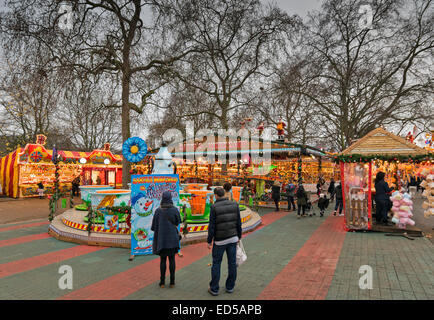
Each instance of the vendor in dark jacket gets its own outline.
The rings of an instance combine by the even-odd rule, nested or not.
[[[181,221],[180,215],[178,209],[173,205],[172,196],[170,191],[165,191],[162,196],[160,207],[155,212],[152,222],[151,230],[154,232],[153,249],[154,254],[160,255],[160,287],[164,288],[165,284],[166,264],[167,256],[169,260],[170,282],[170,287],[173,288],[175,284],[175,271],[176,267],[175,262],[175,255],[178,251],[180,247],[179,233],[177,228]]]
[[[381,171],[377,173],[375,181],[375,188],[376,192],[375,196],[376,208],[376,219],[377,223],[381,223],[387,226],[387,214],[390,207],[390,198],[389,194],[394,188],[389,188],[388,183],[384,181],[385,173]]]
[[[242,232],[239,205],[234,201],[229,200],[225,195],[225,190],[219,187],[213,190],[217,201],[211,206],[207,241],[209,250],[212,248],[212,257],[213,261],[211,271],[211,280],[208,292],[214,296],[218,295],[219,291],[220,272],[223,255],[226,251],[228,262],[228,276],[226,282],[226,292],[232,293],[234,289],[237,273],[236,257],[237,243],[241,240]]]

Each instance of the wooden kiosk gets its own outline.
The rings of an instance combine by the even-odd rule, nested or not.
[[[403,184],[405,175],[411,173],[411,167],[417,166],[421,162],[430,160],[430,156],[427,151],[410,142],[405,139],[393,134],[380,127],[370,132],[365,136],[357,141],[337,156],[334,159],[340,163],[341,182],[343,193],[343,201],[345,217],[345,226],[347,230],[373,230],[373,224],[372,218],[373,208],[373,199],[375,195],[374,179],[377,172],[382,171],[386,173],[386,180],[390,186],[399,189]]]

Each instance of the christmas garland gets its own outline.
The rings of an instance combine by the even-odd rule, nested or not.
[[[115,206],[111,207],[106,207],[106,208],[111,214],[124,215],[130,215],[131,213],[131,206]]]
[[[401,154],[389,155],[380,154],[372,155],[363,155],[359,154],[343,155],[338,155],[333,157],[333,161],[336,163],[342,162],[355,163],[357,162],[362,163],[368,163],[374,160],[379,160],[391,162],[401,162],[418,163],[426,161],[434,160],[434,153],[430,153],[426,155],[399,155]]]

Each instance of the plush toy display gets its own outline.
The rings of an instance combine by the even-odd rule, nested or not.
[[[426,179],[421,182],[420,186],[425,189],[422,194],[422,196],[426,198],[422,205],[423,209],[425,209],[424,213],[424,217],[427,218],[431,216],[434,216],[434,168],[429,169],[425,168],[421,173],[421,177]]]
[[[405,229],[407,224],[414,226],[415,222],[410,218],[414,216],[412,212],[413,210],[413,203],[410,194],[406,193],[401,193],[397,191],[392,194],[391,198],[390,198],[393,204],[392,211],[394,214],[392,221],[394,223],[400,228]]]

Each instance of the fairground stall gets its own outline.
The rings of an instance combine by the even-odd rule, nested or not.
[[[405,188],[413,172],[413,175],[421,166],[432,166],[432,155],[426,150],[402,138],[391,133],[380,127],[370,132],[334,158],[340,164],[341,180],[343,191],[343,201],[345,217],[345,225],[348,230],[373,230],[377,226],[373,223],[372,216],[375,211],[374,205],[375,191],[374,179],[379,170],[386,174],[385,181],[396,191],[391,198],[393,202],[394,217],[398,218],[401,213],[407,216],[400,221],[391,220],[404,229],[406,223],[413,225],[413,221],[408,219],[413,215],[410,211],[412,207],[411,197]]]
[[[290,179],[294,182],[302,182],[306,188],[314,190],[320,176],[326,181],[339,178],[339,168],[333,161],[331,156],[323,151],[309,146],[305,146],[279,141],[273,141],[265,146],[260,140],[248,139],[241,139],[237,137],[227,137],[225,142],[207,142],[206,140],[184,141],[180,143],[173,143],[170,150],[177,165],[177,171],[182,183],[206,183],[210,186],[221,185],[228,180],[234,185],[241,185],[247,180],[261,180],[267,183],[277,180],[284,183]],[[133,172],[147,174],[151,169],[156,150],[152,150],[143,162],[132,166]],[[256,154],[260,160],[265,160],[267,155],[270,162],[256,162],[252,159]],[[222,163],[221,158],[226,159],[226,165]],[[210,158],[210,152],[216,158]]]
[[[27,144],[24,148],[20,148],[0,159],[0,182],[3,194],[11,198],[31,197],[38,196],[38,184],[42,182],[46,194],[53,194],[54,190],[55,171],[55,167],[52,161],[52,151],[45,148],[45,136],[39,135],[36,144]],[[89,152],[68,151],[58,150],[61,160],[59,166],[59,192],[68,192],[71,188],[72,181],[80,175],[81,185],[104,185],[121,186],[122,176],[122,157],[118,155],[114,155],[110,150],[110,145],[106,144],[103,150],[96,150]]]

